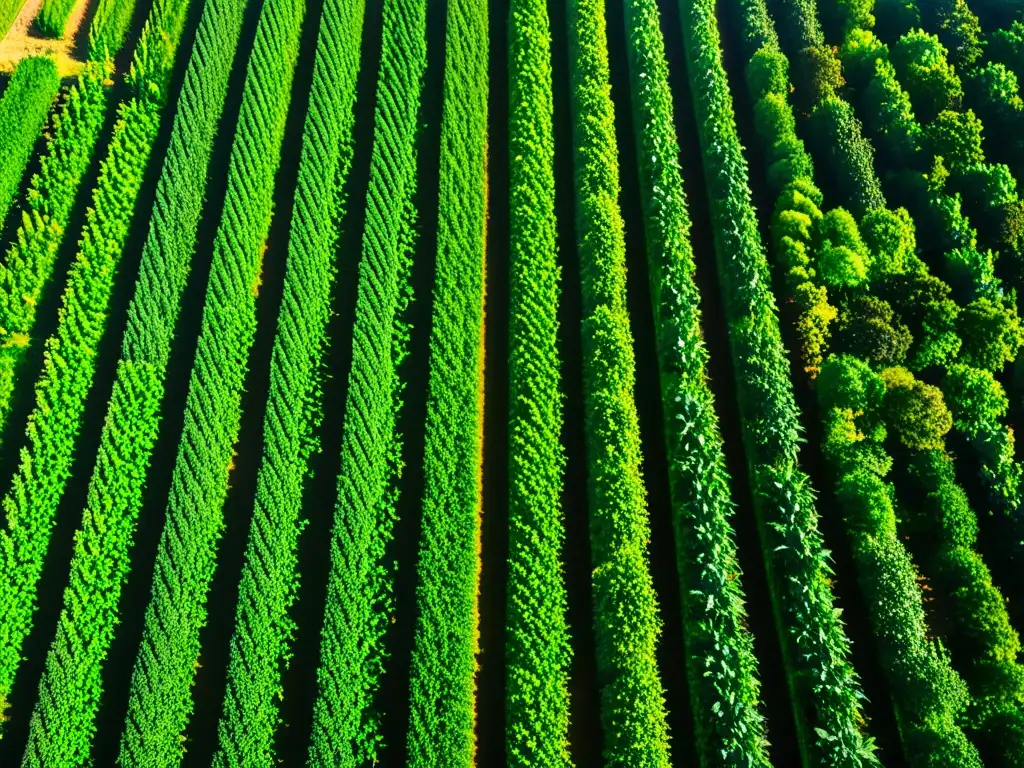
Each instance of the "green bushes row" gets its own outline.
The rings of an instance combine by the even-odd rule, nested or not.
[[[21,224],[0,268],[0,429],[6,423],[20,364],[31,342],[37,306],[51,277],[58,250],[63,240],[80,185],[91,162],[106,113],[107,97],[103,84],[107,72],[102,65],[91,64],[75,84],[70,87],[55,114],[45,150],[40,160],[40,169],[31,181],[21,213]]]
[[[32,626],[36,589],[57,511],[70,474],[86,400],[93,383],[97,351],[104,332],[121,255],[135,212],[135,205],[159,126],[162,104],[135,96],[120,106],[107,157],[101,165],[79,248],[71,267],[55,334],[45,344],[43,372],[35,387],[35,406],[29,417],[26,445],[22,448],[13,486],[3,501],[9,530],[0,534],[10,545],[10,556],[20,566],[4,570],[0,582],[0,614],[6,631],[0,637],[0,696],[6,698],[21,660],[21,648]],[[63,194],[82,179],[88,165],[90,147],[70,147],[77,138],[96,140],[103,121],[105,65],[91,65],[82,91],[94,90],[79,111],[62,113],[37,180],[29,194],[29,204],[41,212],[39,221],[51,223],[40,230],[35,243],[23,230],[18,241],[25,260],[7,265],[22,267],[11,287],[41,292],[52,269],[63,228],[56,225],[67,221],[74,199]],[[152,13],[143,32],[143,41],[158,36],[164,40],[181,26],[188,0],[162,5]],[[20,357],[6,352],[2,355],[4,383],[9,393]],[[35,318],[34,312],[21,315],[22,334],[29,333]]]
[[[695,263],[689,237],[691,224],[678,161],[679,149],[659,12],[655,1],[640,0],[625,4],[628,55],[638,163],[657,344],[678,564],[683,602],[688,680],[699,756],[703,766],[769,766],[765,724],[759,698],[759,683],[751,633],[747,626],[732,520],[734,510],[720,431],[707,371],[708,355],[702,336],[699,291],[694,281]]]
[[[425,434],[422,530],[418,559],[417,616],[410,674],[410,721],[407,765],[417,768],[431,767],[458,768],[471,765],[474,759],[475,675],[478,630],[479,518],[481,512],[483,308],[487,183],[486,153],[488,134],[488,8],[485,0],[451,0],[447,8],[438,205],[437,245]]]
[[[862,691],[849,659],[850,645],[831,594],[831,569],[820,533],[809,480],[797,466],[800,426],[765,255],[761,244],[724,66],[714,4],[711,0],[683,0],[682,11],[684,39],[714,231],[717,261],[727,318],[749,468],[778,627],[793,696],[799,737],[806,764],[853,766],[876,764],[871,739],[863,732]]]
[[[34,22],[44,37],[59,39],[64,37],[66,27],[69,16],[76,3],[76,0],[44,0]]]
[[[207,619],[206,601],[215,569],[234,450],[241,424],[241,403],[248,359],[256,331],[256,299],[273,209],[274,186],[288,111],[305,7],[301,0],[268,0],[261,8],[253,49],[247,64],[240,109],[229,157],[225,204],[215,238],[200,331],[186,399],[183,431],[173,471],[163,530],[156,554],[154,584],[130,687],[128,709],[119,758],[121,766],[180,764],[184,751],[184,733],[192,711],[192,687],[200,653],[200,632]]]
[[[12,487],[2,501],[8,529],[0,532],[0,548],[5,554],[0,582],[0,702],[8,696],[21,662],[24,642],[31,629],[36,606],[36,588],[43,569],[58,508],[70,474],[86,401],[95,372],[97,350],[106,326],[106,310],[113,288],[136,198],[159,124],[159,113],[152,105],[132,100],[119,109],[119,118],[93,194],[83,237],[65,289],[56,332],[46,342],[42,372],[35,388],[35,406],[28,420],[26,445],[22,447]]]
[[[364,234],[352,341],[353,351],[341,445],[341,466],[333,529],[326,613],[321,635],[318,696],[315,703],[309,758],[313,765],[359,766],[378,762],[382,738],[379,726],[380,711],[375,699],[386,662],[385,636],[393,617],[392,566],[384,556],[391,540],[402,471],[403,438],[397,430],[406,373],[400,366],[408,351],[409,335],[404,312],[412,298],[409,276],[415,239],[418,119],[426,61],[426,2],[422,0],[388,0],[383,8],[384,30]]]
[[[53,60],[47,57],[31,57],[20,61],[0,100],[0,224],[4,221],[17,193],[29,160],[58,91],[60,84],[56,66]]]
[[[557,262],[556,241],[551,32],[546,3],[541,0],[512,0],[509,24],[510,259],[509,268],[509,535],[506,634],[506,764],[519,767],[566,768],[572,765],[568,750],[569,700],[568,679],[570,655],[566,588],[562,559],[565,530],[561,504],[565,456],[561,443],[562,411],[558,341],[558,314],[561,273]]]
[[[624,226],[618,202],[620,188],[613,105],[610,97],[606,7],[602,0],[574,0],[568,7],[570,80],[574,146],[576,238],[582,285],[582,335],[585,423],[589,477],[589,520],[597,666],[605,764],[615,766],[667,767],[670,763],[664,692],[655,657],[661,622],[648,559],[650,528],[642,475],[639,427],[634,395],[635,369],[626,297]]]
[[[158,430],[165,375],[205,194],[205,180],[213,142],[224,101],[245,5],[241,0],[209,0],[204,7],[177,108],[168,151],[157,186],[156,197],[135,293],[128,310],[128,323],[82,521],[76,537],[70,577],[58,626],[47,660],[30,728],[25,766],[86,763],[101,693],[103,663],[116,627],[121,586],[129,570],[132,539],[142,499],[146,471]],[[134,82],[145,85],[144,76]]]
[[[815,386],[824,424],[823,450],[835,480],[836,494],[851,541],[858,581],[871,619],[875,642],[897,713],[905,755],[910,766],[952,765],[981,767],[981,758],[960,727],[970,701],[965,684],[950,666],[947,653],[929,635],[916,568],[898,535],[895,490],[886,478],[893,462],[885,447],[885,382],[864,361],[845,355],[829,357]]]
[[[346,208],[344,193],[353,151],[352,134],[365,4],[333,0],[324,5],[317,41],[312,89],[303,134],[299,172],[291,222],[283,290],[271,360],[270,385],[264,423],[264,449],[256,483],[256,495],[239,589],[235,626],[231,637],[225,697],[218,727],[218,750],[212,764],[218,767],[265,765],[276,759],[274,742],[279,722],[278,704],[284,672],[291,658],[294,624],[289,612],[298,591],[298,538],[305,523],[302,512],[309,457],[317,448],[316,428],[322,413],[322,367],[337,269],[335,263],[339,224]]]

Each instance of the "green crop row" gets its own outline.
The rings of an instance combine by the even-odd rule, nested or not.
[[[576,229],[583,295],[582,328],[592,576],[598,683],[600,688],[605,764],[613,766],[661,767],[670,765],[668,728],[662,683],[656,661],[656,648],[661,629],[661,620],[648,559],[650,525],[642,475],[638,418],[634,398],[635,375],[632,336],[627,312],[624,227],[618,201],[620,190],[613,107],[609,90],[609,63],[604,0],[574,0],[569,3],[569,36],[576,204]]]
[[[5,554],[0,586],[0,699],[5,698],[13,685],[25,639],[31,629],[36,606],[36,589],[43,568],[57,511],[70,474],[86,400],[95,371],[97,349],[106,326],[105,317],[134,204],[159,123],[159,113],[151,105],[133,100],[123,106],[93,195],[80,248],[69,277],[55,334],[46,342],[42,374],[35,388],[35,407],[28,420],[26,445],[22,449],[12,488],[2,500],[8,528],[0,533],[0,548]]]
[[[509,546],[505,659],[507,671],[506,703],[506,755],[510,767],[569,768],[568,735],[569,711],[568,672],[571,655],[567,617],[567,598],[562,559],[565,536],[562,500],[565,453],[560,441],[562,418],[558,340],[558,314],[561,275],[556,252],[556,240],[551,31],[546,3],[541,0],[514,0],[511,4],[509,27],[510,256],[509,271]]]
[[[407,766],[457,768],[472,765],[475,746],[475,682],[478,623],[479,545],[481,504],[484,255],[486,234],[488,110],[488,6],[484,0],[453,0],[447,4],[445,59],[440,148],[437,246],[425,436],[422,532],[418,559],[417,616],[410,674],[410,719]]]
[[[115,632],[121,588],[130,568],[130,551],[149,459],[157,436],[165,375],[205,195],[205,181],[214,138],[223,108],[245,5],[244,0],[208,0],[204,7],[177,108],[168,151],[156,189],[156,197],[134,296],[128,310],[128,324],[81,524],[76,536],[70,577],[56,634],[49,653],[30,727],[25,766],[77,766],[87,762],[102,686],[103,663]],[[159,96],[165,91],[158,86],[149,92]],[[145,86],[145,72],[134,80]]]
[[[3,618],[0,647],[0,697],[8,695],[21,660],[22,645],[32,627],[36,590],[60,502],[69,479],[86,400],[93,383],[97,351],[104,333],[118,267],[135,210],[135,203],[155,140],[162,109],[159,103],[136,96],[120,106],[107,157],[101,165],[78,251],[71,267],[56,330],[46,343],[43,370],[35,388],[35,406],[28,420],[27,445],[22,448],[12,487],[3,502],[9,529],[0,533],[7,555],[18,566],[4,570],[0,581],[0,614]],[[75,178],[80,180],[89,161],[63,143],[43,162],[39,185],[34,187],[28,201],[56,221],[66,221],[74,200],[62,195]],[[31,269],[51,271],[60,233],[53,226],[44,229],[34,249],[23,232],[20,245],[35,261],[22,261],[23,270],[18,276],[25,288],[40,291],[45,280],[34,280]],[[164,37],[179,29],[188,2],[181,0],[176,5],[161,4],[149,19],[143,38]],[[53,141],[71,142],[79,133],[78,113],[68,113],[69,122],[61,121]],[[105,104],[102,94],[96,94],[87,134],[96,140]],[[91,69],[92,87],[101,90],[106,68]],[[13,379],[18,356],[4,356],[5,372]],[[34,313],[21,326],[30,329]],[[41,192],[57,193],[43,198]]]
[[[689,237],[691,225],[678,159],[679,154],[659,10],[653,0],[624,3],[637,154],[654,313],[680,579],[683,601],[688,680],[699,756],[703,766],[769,766],[769,755],[752,636],[746,625],[744,598],[731,519],[734,511],[713,394],[708,383],[708,355],[701,332],[700,295],[694,280],[695,264]]]
[[[290,659],[294,625],[289,615],[298,587],[297,545],[303,525],[303,493],[311,454],[316,448],[315,430],[322,412],[322,365],[336,274],[335,258],[339,226],[346,206],[344,191],[352,157],[352,135],[365,3],[331,0],[324,7],[318,33],[312,90],[303,133],[303,144],[291,223],[283,293],[272,354],[269,395],[264,423],[264,451],[257,477],[256,498],[241,579],[227,674],[227,685],[219,728],[219,748],[213,763],[218,768],[268,765],[275,760],[274,740],[279,721],[277,704],[285,669]]]
[[[408,351],[409,337],[405,311],[412,298],[409,278],[416,232],[417,140],[422,86],[426,63],[426,0],[386,0],[383,9],[383,35],[375,114],[375,126],[352,342],[353,351],[342,434],[340,474],[332,534],[331,561],[309,756],[310,765],[360,766],[378,762],[382,737],[376,699],[386,659],[384,638],[393,617],[392,567],[384,558],[393,533],[403,460],[403,443],[397,423],[401,410],[405,373],[399,368]]]
[[[40,159],[40,171],[32,178],[21,214],[21,223],[4,263],[0,264],[0,430],[6,423],[20,363],[31,341],[37,306],[51,277],[58,249],[62,243],[79,188],[92,159],[104,120],[108,102],[103,83],[107,73],[103,66],[92,64],[69,90],[55,114],[46,149]]]
[[[156,554],[154,584],[132,680],[119,761],[122,766],[157,765],[170,767],[179,764],[184,753],[183,737],[192,709],[191,691],[200,652],[200,632],[207,619],[206,600],[213,579],[234,450],[241,425],[241,403],[250,352],[256,332],[256,302],[266,240],[272,219],[275,176],[279,166],[305,7],[301,0],[268,0],[262,6],[252,53],[248,60],[239,116],[230,153],[224,208],[215,238],[201,327],[186,400],[183,431],[172,476],[164,526]]]
[[[53,60],[47,57],[31,57],[20,61],[0,100],[0,225],[4,221],[18,191],[26,167],[58,91],[60,84],[56,66]]]
[[[726,311],[748,462],[772,593],[792,693],[800,742],[806,764],[854,766],[875,764],[873,741],[863,733],[862,690],[849,660],[850,645],[831,594],[831,568],[818,527],[810,481],[797,466],[800,426],[765,255],[761,244],[724,67],[714,4],[711,0],[683,0],[682,9],[685,48],[707,184],[723,300]]]

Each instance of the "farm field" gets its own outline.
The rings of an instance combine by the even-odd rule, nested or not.
[[[0,0],[0,768],[358,767],[663,768],[1024,768],[1024,448],[1015,445],[1024,392],[1024,1],[1000,0]]]

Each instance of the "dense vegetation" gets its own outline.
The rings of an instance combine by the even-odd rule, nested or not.
[[[453,0],[439,5],[422,0],[154,0],[136,31],[136,0],[42,0],[30,27],[2,42],[7,70],[0,83],[0,764],[48,768],[127,766],[582,766],[1014,768],[1024,763],[1024,585],[1024,469],[1014,433],[1024,409],[1024,332],[1017,300],[1024,287],[1024,5],[977,0],[627,0]],[[0,29],[7,31],[22,2],[0,0]],[[90,24],[63,42],[70,15],[81,10]]]

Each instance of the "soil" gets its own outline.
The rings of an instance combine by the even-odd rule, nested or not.
[[[48,55],[54,59],[60,76],[64,79],[77,75],[85,65],[85,45],[88,26],[83,24],[89,5],[89,0],[77,0],[68,19],[65,36],[60,39],[44,38],[34,23],[44,0],[26,0],[8,33],[0,43],[0,74],[11,74],[22,59],[33,56]],[[78,40],[80,29],[82,40]]]

